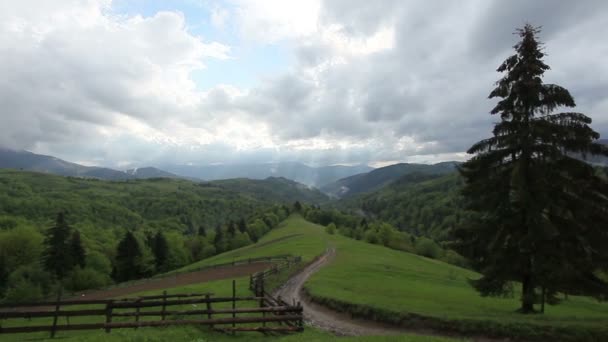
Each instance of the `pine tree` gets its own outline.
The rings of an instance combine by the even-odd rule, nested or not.
[[[238,230],[242,233],[246,233],[248,231],[246,222],[245,221],[243,218],[241,218],[238,223]]]
[[[602,267],[606,267],[608,259],[608,235],[605,230],[608,225],[608,185],[596,176],[593,167],[573,156],[595,154],[608,155],[608,149],[594,141],[600,136],[588,126],[592,120],[579,112],[552,113],[559,108],[576,106],[573,98],[565,88],[542,82],[543,74],[550,68],[542,60],[545,55],[537,38],[540,29],[528,25],[517,31],[522,40],[515,46],[516,53],[501,64],[497,71],[505,74],[488,97],[500,99],[491,114],[500,115],[501,121],[494,126],[493,137],[481,141],[472,146],[467,153],[476,154],[460,167],[460,171],[465,180],[464,195],[467,207],[474,213],[470,222],[455,231],[459,251],[470,259],[474,267],[484,276],[471,284],[483,295],[501,295],[508,292],[510,281],[517,281],[522,283],[521,313],[533,313],[537,287],[550,294],[559,291],[604,296],[608,293],[608,284],[597,278],[594,273]]]
[[[44,242],[45,246],[45,249],[43,253],[43,263],[46,270],[57,276],[57,278],[61,279],[70,272],[74,265],[72,259],[68,241],[70,236],[71,229],[65,221],[65,216],[63,212],[59,212],[57,216],[55,226],[48,229]]]
[[[141,276],[141,262],[142,252],[138,242],[132,232],[128,231],[118,245],[117,250],[116,261],[114,273],[114,278],[118,281],[125,281],[138,278]]]
[[[297,212],[301,212],[302,208],[302,206],[300,202],[298,201],[297,200],[294,204],[294,211]]]
[[[223,231],[220,225],[217,225],[215,229],[214,244],[217,253],[220,253],[224,251],[224,238]]]
[[[206,237],[207,234],[205,228],[201,225],[198,230],[198,235],[204,237]]]
[[[154,242],[152,247],[152,251],[155,259],[156,270],[158,271],[162,270],[163,265],[165,265],[168,257],[169,249],[167,241],[165,237],[161,232],[157,232],[154,238]]]
[[[82,244],[80,235],[79,231],[75,230],[72,234],[69,244],[71,258],[74,266],[79,266],[82,268],[84,268],[86,264],[86,256],[84,248]]]
[[[236,228],[237,230],[235,223],[232,221],[230,221],[228,225],[228,233],[230,237],[230,238],[234,238],[234,237],[236,233]]]

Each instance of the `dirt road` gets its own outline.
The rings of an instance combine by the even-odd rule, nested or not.
[[[289,303],[293,301],[300,302],[303,307],[305,320],[306,324],[331,332],[339,336],[387,335],[416,334],[430,336],[441,336],[465,338],[469,340],[481,342],[509,341],[509,339],[501,339],[491,338],[484,336],[461,336],[443,333],[427,329],[415,329],[405,328],[373,321],[353,318],[348,314],[342,313],[317,304],[313,303],[303,296],[302,291],[304,284],[309,278],[313,274],[326,264],[330,263],[336,254],[335,248],[329,248],[327,252],[299,273],[288,280],[282,287],[275,291],[274,296],[281,296],[282,299]]]
[[[334,258],[336,253],[335,248],[330,248],[327,252],[295,276],[289,279],[285,284],[273,294],[279,296],[290,304],[293,300],[302,304],[306,323],[313,326],[333,333],[337,335],[344,336],[375,335],[391,335],[402,334],[408,331],[404,329],[371,321],[351,318],[349,314],[341,313],[311,302],[305,299],[302,294],[302,287],[309,277]]]

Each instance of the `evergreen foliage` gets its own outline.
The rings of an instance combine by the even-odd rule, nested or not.
[[[85,250],[82,244],[81,237],[79,231],[75,230],[73,231],[69,244],[70,252],[73,264],[73,266],[80,266],[80,268],[84,268],[86,264],[86,257]]]
[[[168,244],[166,239],[162,232],[158,231],[154,238],[154,242],[152,248],[152,252],[154,256],[156,269],[159,271],[164,270],[163,266],[166,264],[168,256],[169,250]]]
[[[525,313],[533,312],[536,299],[535,289],[541,289],[544,294],[554,294],[558,291],[577,292],[601,297],[608,295],[608,284],[597,277],[596,272],[608,268],[608,184],[596,175],[594,168],[583,161],[576,159],[572,155],[608,154],[606,147],[595,142],[600,136],[588,126],[592,120],[583,114],[574,112],[554,113],[556,109],[576,106],[573,98],[566,89],[557,85],[543,83],[543,74],[550,68],[542,61],[545,55],[537,38],[539,29],[529,25],[517,31],[522,40],[514,46],[516,53],[505,60],[496,71],[505,73],[488,97],[500,99],[491,114],[500,116],[500,122],[494,126],[493,137],[477,142],[468,151],[473,157],[461,167],[460,171],[466,182],[463,192],[468,209],[476,213],[466,225],[456,231],[459,249],[484,276],[472,284],[483,295],[501,295],[509,291],[510,281],[519,281],[522,285],[522,304],[519,311]]]
[[[74,264],[69,243],[71,229],[65,220],[65,216],[64,212],[59,212],[57,216],[55,225],[46,231],[46,237],[44,241],[45,247],[43,254],[43,259],[45,268],[60,279],[70,272]]]
[[[125,281],[141,277],[143,270],[141,266],[142,251],[137,239],[131,231],[127,231],[123,239],[118,244],[116,257],[115,268],[113,276],[118,281]]]

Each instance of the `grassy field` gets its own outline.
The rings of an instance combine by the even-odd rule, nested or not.
[[[268,234],[257,244],[217,256],[189,266],[183,269],[199,267],[203,265],[243,258],[286,253],[303,256],[305,262],[322,253],[330,245],[337,248],[336,259],[313,276],[307,284],[306,289],[313,298],[336,308],[388,320],[399,320],[404,317],[424,316],[433,318],[445,325],[451,322],[459,322],[457,329],[505,332],[515,329],[524,335],[534,334],[537,327],[545,327],[549,330],[577,330],[577,334],[608,327],[608,305],[589,298],[571,296],[558,306],[547,306],[545,315],[521,315],[514,312],[519,306],[516,287],[514,296],[507,298],[481,297],[470,286],[466,280],[478,277],[475,272],[423,257],[357,241],[342,236],[326,234],[322,227],[306,221],[298,216],[292,216],[277,229]]]
[[[28,334],[0,335],[0,341],[54,341],[58,340],[65,341],[88,341],[92,342],[121,341],[142,342],[165,341],[185,341],[200,342],[223,341],[275,341],[280,342],[333,341],[337,338],[330,334],[307,327],[304,332],[277,336],[267,336],[257,333],[238,333],[234,336],[210,331],[205,328],[200,328],[192,326],[179,327],[128,329],[114,329],[109,335],[103,331],[58,332],[55,339],[49,339],[49,333],[32,333]],[[203,293],[210,292],[217,296],[231,296],[231,280],[217,281],[168,289],[168,293],[172,294],[185,293]],[[370,342],[397,341],[410,342],[450,342],[459,341],[453,339],[412,335],[404,335],[396,337],[377,337],[339,338],[338,340],[349,342],[353,341]],[[50,325],[51,319],[33,319],[31,320],[12,320],[9,325],[4,322],[3,326],[7,327],[13,325]],[[248,278],[241,278],[236,280],[237,288],[237,295],[250,295],[248,288]],[[104,318],[74,318],[70,319],[70,324],[99,322]],[[152,292],[144,292],[132,295],[147,295],[158,294],[157,290]],[[255,303],[239,303],[237,307],[255,306]],[[214,304],[214,308],[228,307],[229,303],[222,305]],[[64,320],[60,319],[59,324],[65,324]],[[173,307],[170,309],[187,309],[185,308]],[[120,321],[118,318],[113,321]]]
[[[586,298],[572,296],[560,305],[547,307],[545,315],[519,315],[514,312],[518,305],[518,298],[482,298],[468,285],[467,280],[479,276],[474,272],[431,259],[353,240],[342,236],[325,234],[324,228],[306,221],[298,216],[292,216],[254,245],[219,255],[186,267],[181,270],[195,269],[202,266],[246,258],[289,253],[302,256],[305,262],[324,252],[328,246],[334,246],[337,251],[336,259],[313,276],[306,285],[307,291],[317,300],[331,306],[357,314],[390,321],[403,319],[415,321],[422,316],[425,322],[440,322],[434,326],[463,332],[480,331],[484,334],[491,335],[511,334],[519,336],[542,337],[541,332],[556,336],[569,331],[575,335],[565,337],[577,340],[598,340],[598,331],[607,333],[608,321],[608,304]],[[81,334],[61,333],[67,338],[73,336],[79,340],[92,341],[103,339],[135,341],[155,341],[171,336],[170,340],[197,341],[252,340],[262,339],[260,335],[240,334],[235,337],[201,331],[195,327],[181,328],[127,330],[112,332],[109,336],[99,331]],[[227,280],[171,289],[169,293],[210,291],[219,295],[231,290]],[[279,341],[315,341],[334,340],[333,336],[308,328],[303,334],[270,338]],[[394,337],[353,339],[359,341],[440,341],[441,339],[403,335],[399,340]],[[248,279],[244,278],[237,281],[239,293],[246,293]]]

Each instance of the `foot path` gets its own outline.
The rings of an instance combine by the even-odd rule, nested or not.
[[[451,336],[427,329],[410,329],[368,320],[353,318],[349,314],[336,311],[312,302],[304,296],[302,291],[304,284],[309,278],[312,275],[325,265],[331,262],[336,254],[335,248],[330,248],[327,252],[290,279],[281,287],[275,291],[274,296],[279,296],[288,303],[294,302],[300,302],[303,308],[304,316],[306,324],[331,332],[339,336],[387,335],[414,334],[438,336]],[[509,341],[482,337],[464,337],[474,341]]]

